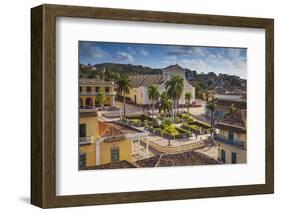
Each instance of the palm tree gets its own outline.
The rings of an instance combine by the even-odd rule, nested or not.
[[[126,97],[125,95],[129,93],[132,88],[131,81],[126,77],[121,77],[117,82],[118,88],[118,92],[122,94],[123,96],[123,105],[124,119],[126,115],[126,114],[125,107],[126,109],[125,105],[126,105],[125,101]]]
[[[175,127],[174,125],[169,125],[164,128],[164,132],[168,134],[169,135],[168,146],[172,145],[170,143],[171,136],[174,137],[178,134],[178,132]]]
[[[153,119],[154,119],[155,103],[157,101],[158,101],[160,95],[158,86],[154,84],[153,84],[149,86],[148,89],[148,98],[152,100],[153,109],[152,110]]]
[[[178,101],[180,98],[183,91],[184,85],[184,78],[179,75],[172,75],[170,80],[166,81],[165,84],[165,88],[167,89],[167,93],[168,95],[172,100],[173,109],[172,112],[172,119],[174,122],[175,111],[178,107]]]
[[[189,115],[190,101],[192,98],[192,93],[190,92],[186,92],[185,95],[185,100],[187,100],[188,104],[188,113]]]
[[[217,107],[217,105],[213,102],[208,102],[207,107],[206,105],[207,109],[209,109],[211,112],[211,134],[213,134],[213,114]]]
[[[106,102],[106,98],[105,94],[101,92],[101,93],[98,94],[96,98],[96,102],[102,106],[102,111],[104,111],[104,105]]]
[[[163,92],[160,96],[160,99],[158,104],[159,110],[159,114],[163,109],[164,113],[164,118],[166,121],[166,116],[167,112],[171,110],[172,108],[172,102],[169,98],[167,94],[167,92]]]
[[[238,110],[236,107],[235,108],[233,103],[229,108],[228,112],[232,114],[237,112]]]

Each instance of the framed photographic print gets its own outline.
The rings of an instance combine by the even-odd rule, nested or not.
[[[31,9],[31,72],[32,92],[31,191],[31,203],[42,208],[154,201],[273,193],[274,187],[274,26],[273,19],[192,14],[56,5],[42,5]]]

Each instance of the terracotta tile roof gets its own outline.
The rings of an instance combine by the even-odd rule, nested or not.
[[[127,134],[132,134],[139,133],[142,131],[135,129],[131,128],[123,125],[112,122],[108,122],[108,123],[99,121],[99,137],[105,137],[103,138],[110,137],[114,137],[116,140],[121,139],[119,140],[124,140],[125,139]]]
[[[242,112],[239,110],[235,113],[226,113],[223,119],[222,118],[222,123],[230,124],[233,125],[238,126],[245,127],[245,124],[242,116]]]
[[[172,73],[173,72],[185,72],[185,71],[182,67],[177,64],[173,65],[171,65],[165,68],[163,68],[163,71],[167,71]]]
[[[163,167],[178,166],[182,166],[203,165],[211,165],[218,164],[220,163],[216,160],[200,153],[193,151],[189,151],[187,152],[172,154],[167,154],[163,155],[159,156],[160,155],[149,158],[142,160],[136,162],[143,167]]]
[[[129,162],[125,160],[124,160],[117,162],[113,162],[101,165],[86,167],[80,168],[80,170],[97,170],[108,169],[112,169],[129,168],[136,168],[136,166]]]
[[[155,155],[157,156],[152,157],[137,161],[136,163],[140,165],[142,167],[155,167],[158,161],[159,161],[160,155]]]
[[[126,134],[125,132],[113,126],[109,123],[99,122],[99,136],[102,137],[118,136],[122,136]]]
[[[132,87],[134,88],[143,87],[147,87],[151,85],[151,84],[155,84],[159,85],[163,83],[167,78],[162,75],[132,75],[128,77],[131,81]]]
[[[233,130],[234,132],[241,133],[246,133],[246,110],[239,110],[238,112],[234,113],[227,113],[223,119],[222,121],[215,125],[215,129],[216,128],[223,130]]]

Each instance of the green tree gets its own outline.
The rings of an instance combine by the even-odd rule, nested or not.
[[[100,92],[97,96],[96,98],[96,102],[102,106],[102,111],[104,111],[104,106],[106,102],[106,97],[104,93]]]
[[[163,92],[160,96],[160,99],[158,104],[159,112],[159,113],[163,110],[164,114],[164,118],[166,121],[167,112],[169,112],[172,108],[172,103],[171,98],[170,100],[167,94],[167,92]]]
[[[154,119],[155,107],[155,103],[158,101],[160,94],[158,86],[154,84],[153,84],[149,86],[148,89],[148,97],[151,101],[152,100],[153,109],[152,110],[153,119]]]
[[[172,109],[173,107],[172,114],[172,120],[174,123],[174,118],[176,114],[176,108],[177,110],[179,106],[178,101],[180,98],[182,94],[184,86],[184,79],[179,75],[172,75],[170,80],[166,81],[165,84],[165,88],[167,89],[167,93],[168,95],[172,100]]]
[[[169,135],[168,146],[172,145],[170,144],[171,136],[174,137],[178,134],[178,131],[177,131],[175,126],[173,125],[169,125],[164,128],[164,132],[168,134]]]
[[[187,123],[189,126],[189,123],[194,119],[190,118],[191,117],[187,114],[183,114],[185,115],[182,115],[182,117],[185,123]]]
[[[185,95],[185,100],[186,100],[188,104],[187,108],[188,106],[188,113],[189,115],[190,101],[192,98],[192,93],[190,92],[186,92]]]
[[[228,112],[232,114],[237,112],[238,110],[235,106],[234,108],[234,104],[233,104],[229,107]]]
[[[211,134],[213,134],[213,116],[215,109],[216,111],[217,105],[213,102],[208,102],[206,107],[208,108],[206,109],[209,109],[211,113]]]
[[[131,81],[127,78],[129,77],[121,77],[117,82],[118,88],[118,92],[123,95],[123,107],[124,119],[126,116],[126,101],[125,103],[126,98],[126,94],[128,94],[132,88]]]

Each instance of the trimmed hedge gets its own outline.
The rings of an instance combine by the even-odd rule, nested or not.
[[[188,137],[192,136],[191,135],[190,131],[179,127],[176,127],[177,130],[181,133],[187,136]]]
[[[163,132],[162,134],[161,128],[159,128],[147,127],[147,130],[162,137],[162,136],[167,139],[178,139],[187,138],[191,136],[191,133],[187,130],[177,127],[176,128],[179,133],[174,136],[167,134],[169,133]]]
[[[180,127],[183,129],[188,130],[195,134],[200,134],[200,127],[198,130],[198,126],[193,125],[189,125],[189,126],[185,124],[184,124]]]
[[[203,128],[204,129],[209,129],[212,127],[208,124],[203,122],[197,121],[193,121],[195,122],[191,122],[190,125],[195,125]]]

